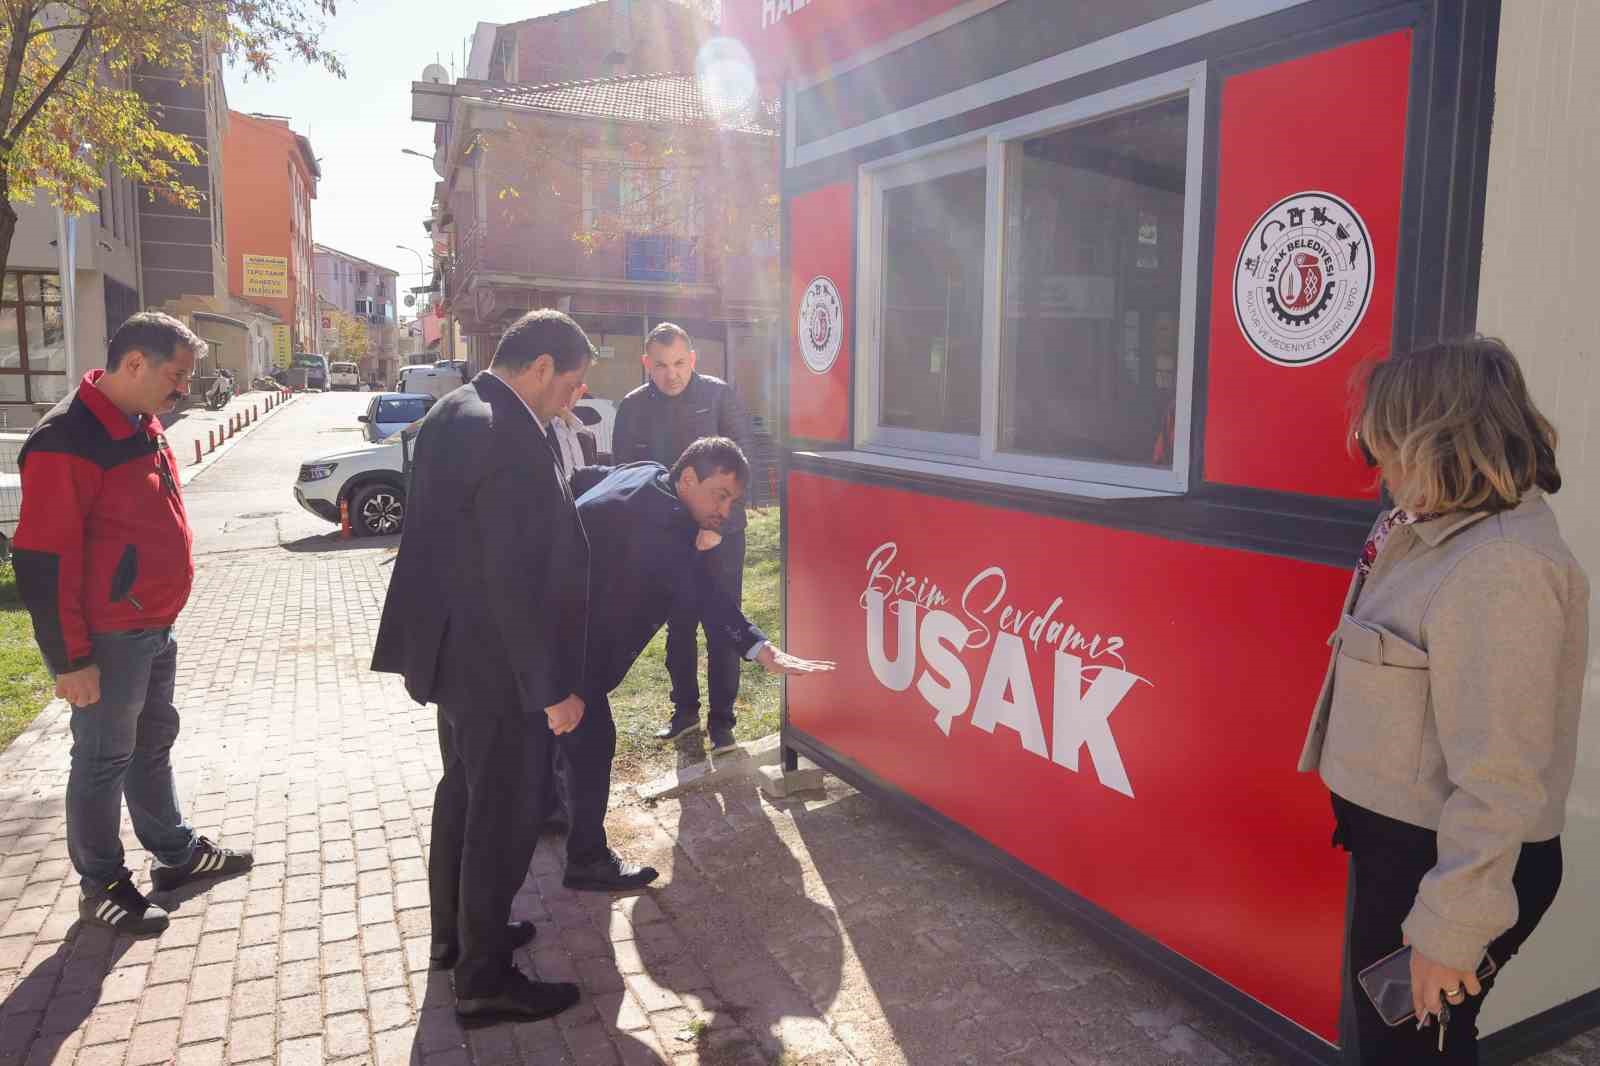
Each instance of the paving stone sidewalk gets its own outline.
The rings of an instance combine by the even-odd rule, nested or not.
[[[426,970],[428,934],[424,853],[439,762],[432,713],[409,702],[397,682],[365,669],[389,570],[385,552],[358,545],[347,550],[242,552],[201,558],[194,599],[180,624],[179,704],[185,718],[176,767],[190,817],[200,830],[257,850],[252,874],[173,899],[174,923],[160,939],[135,942],[76,927],[76,880],[66,859],[62,808],[70,736],[58,705],[0,756],[0,1066],[214,1064],[748,1064],[1270,1064],[1278,1059],[997,878],[949,854],[916,827],[835,781],[824,796],[773,806],[747,782],[646,809],[619,790],[612,822],[618,847],[663,869],[661,888],[630,899],[569,892],[560,887],[560,841],[543,841],[514,910],[540,926],[527,960],[544,978],[580,981],[585,999],[557,1020],[463,1031],[455,1021],[447,980]],[[1600,1064],[1600,1040],[1592,1033],[1537,1061],[1544,1064]],[[143,879],[147,862],[125,824],[131,863]]]

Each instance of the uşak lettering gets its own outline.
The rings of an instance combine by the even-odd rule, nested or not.
[[[1087,633],[1056,617],[1065,600],[1057,595],[1043,611],[1004,602],[1009,587],[1004,569],[994,565],[979,572],[967,584],[958,604],[953,604],[938,582],[895,566],[898,545],[886,541],[867,556],[867,585],[858,601],[867,614],[867,658],[875,679],[894,693],[913,688],[934,712],[933,725],[950,738],[956,719],[970,715],[970,725],[996,736],[999,725],[1011,730],[1023,750],[1073,772],[1080,772],[1079,752],[1087,747],[1100,784],[1132,798],[1134,791],[1111,728],[1111,716],[1136,685],[1152,683],[1126,669],[1123,637]],[[1050,655],[1053,667],[1048,741],[1030,661],[1030,652]],[[992,648],[974,700],[973,681],[961,652]],[[891,617],[896,630],[891,657],[887,630]]]

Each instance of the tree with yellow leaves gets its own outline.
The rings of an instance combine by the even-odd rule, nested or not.
[[[356,315],[325,306],[321,314],[329,320],[329,328],[325,330],[323,338],[324,352],[331,360],[359,362],[371,352],[371,333],[367,323]]]
[[[186,82],[204,78],[209,60],[240,62],[256,73],[268,76],[285,56],[343,74],[338,58],[318,43],[325,19],[335,14],[335,0],[0,0],[0,246],[0,274],[5,269],[18,217],[14,205],[42,194],[71,214],[92,210],[106,170],[112,167],[153,194],[192,211],[200,205],[201,192],[184,182],[181,167],[199,162],[195,145],[186,137],[160,128],[158,109],[129,86],[134,72],[152,68]]]

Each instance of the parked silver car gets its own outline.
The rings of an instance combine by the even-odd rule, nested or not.
[[[435,396],[410,393],[385,392],[374,395],[366,412],[358,417],[364,428],[364,436],[367,441],[375,443],[383,440],[423,417],[436,401]]]

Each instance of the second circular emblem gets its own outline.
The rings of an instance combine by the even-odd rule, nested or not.
[[[1311,365],[1333,355],[1353,334],[1370,304],[1375,274],[1369,235],[1364,221],[1350,204],[1329,192],[1306,191],[1284,198],[1264,212],[1251,228],[1239,252],[1234,275],[1234,309],[1241,332],[1258,353],[1275,364],[1294,367]]]

